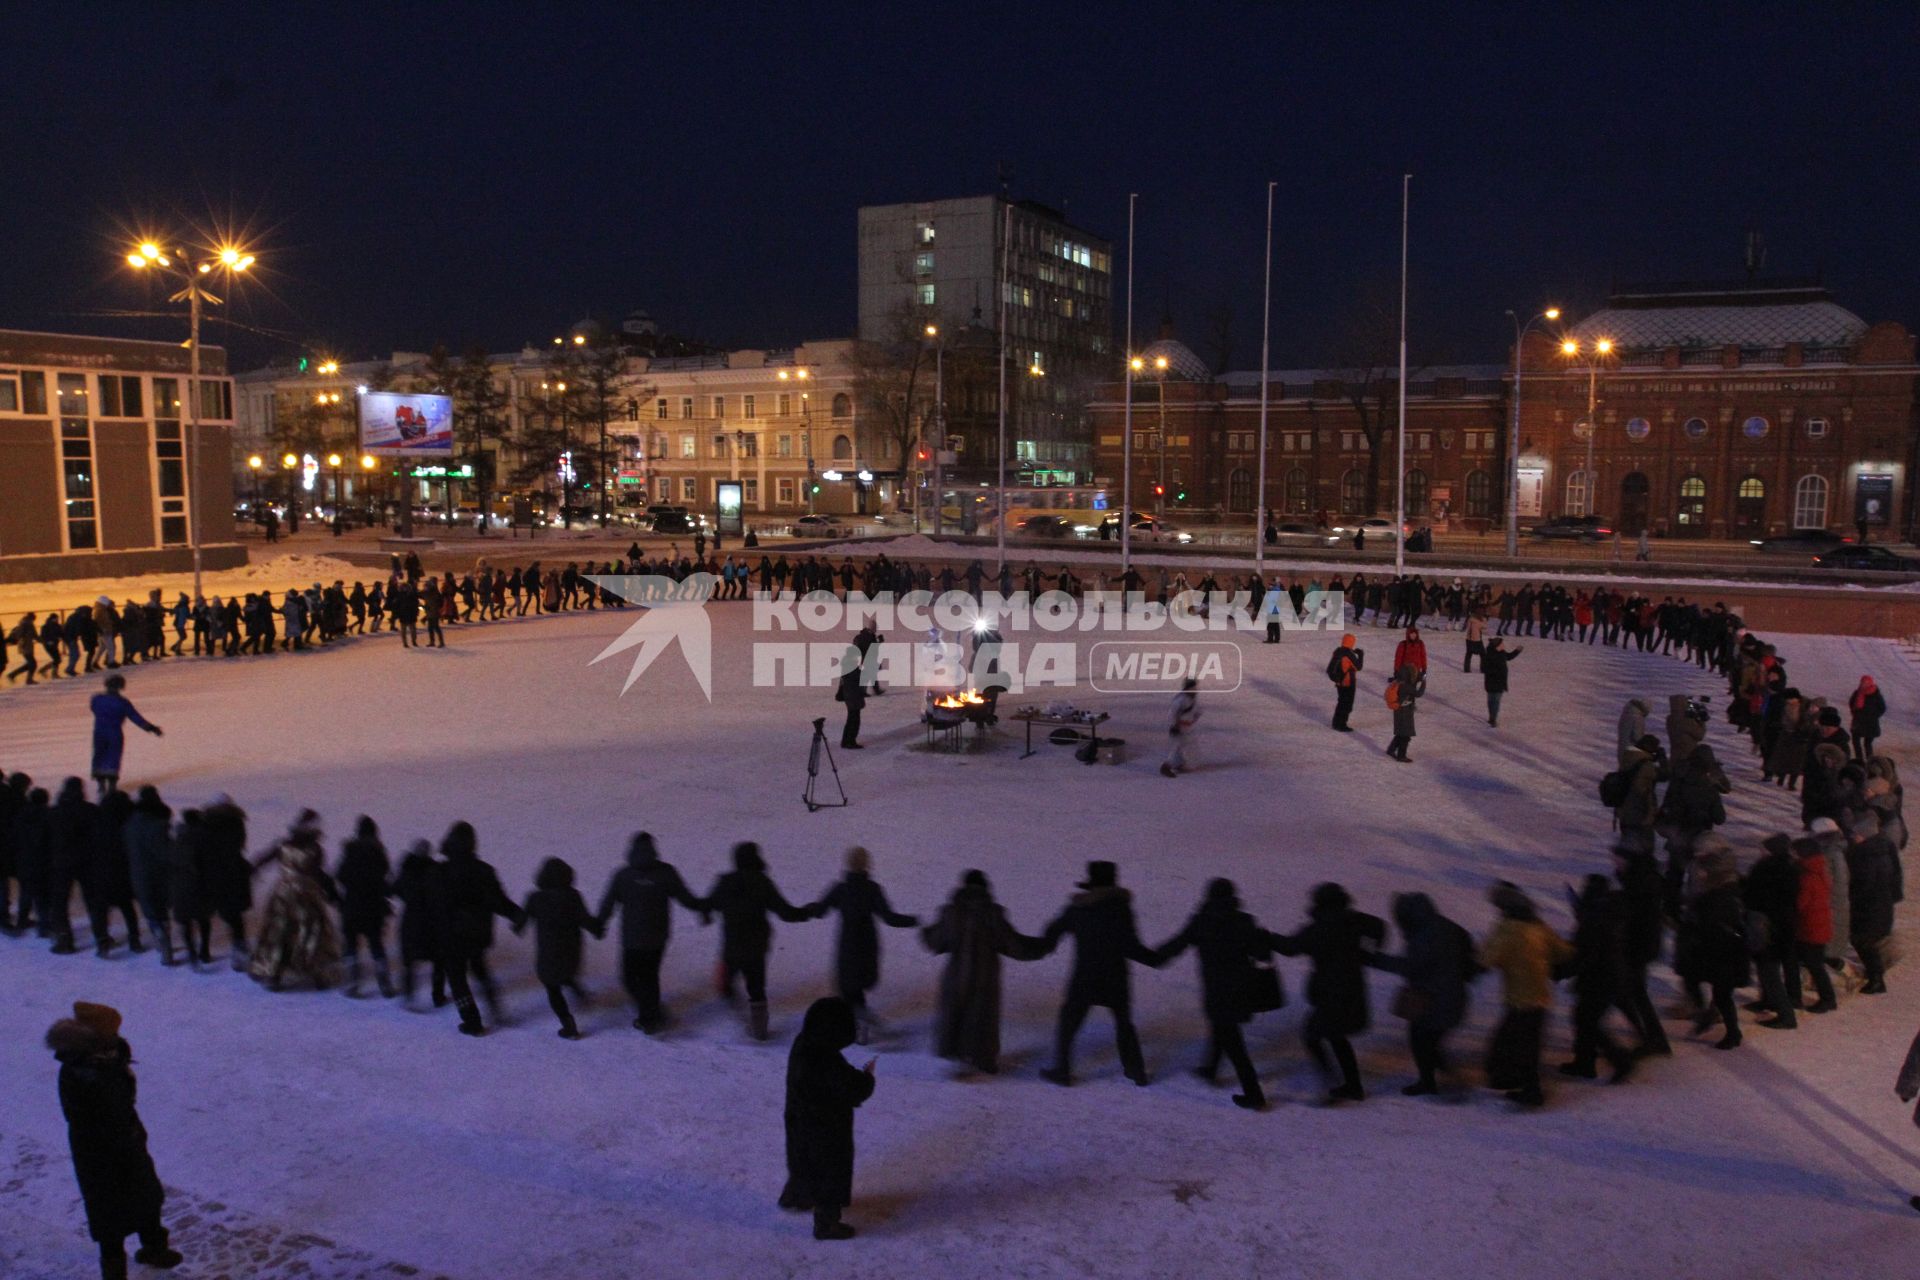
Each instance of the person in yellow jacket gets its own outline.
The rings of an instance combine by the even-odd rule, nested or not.
[[[1508,1099],[1525,1107],[1539,1107],[1545,1101],[1540,1082],[1540,1062],[1545,1021],[1552,1002],[1556,968],[1573,960],[1574,947],[1539,919],[1533,903],[1518,886],[1502,880],[1488,894],[1501,918],[1481,948],[1481,962],[1502,977],[1505,1013],[1488,1050],[1487,1081],[1490,1087],[1505,1090]]]

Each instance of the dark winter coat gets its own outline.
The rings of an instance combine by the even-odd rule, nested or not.
[[[244,913],[252,904],[251,884],[252,866],[246,856],[246,814],[231,802],[214,804],[203,811],[207,859],[201,870],[201,892],[212,910],[223,915]]]
[[[706,905],[722,918],[722,960],[731,967],[753,963],[770,949],[773,931],[769,917],[770,913],[791,924],[809,919],[807,911],[788,902],[761,867],[732,870],[720,876],[706,897]]]
[[[453,956],[477,956],[493,944],[495,915],[518,923],[520,910],[506,895],[494,868],[461,842],[448,839],[440,879],[447,944]]]
[[[1609,886],[1583,893],[1575,904],[1572,973],[1575,989],[1579,997],[1603,1007],[1612,1003],[1625,986],[1626,907],[1623,896]]]
[[[149,921],[166,921],[170,916],[169,874],[171,859],[171,810],[161,801],[150,806],[136,805],[120,831],[133,896]]]
[[[1620,769],[1629,775],[1629,785],[1626,796],[1616,810],[1616,818],[1621,829],[1653,827],[1657,804],[1656,785],[1663,775],[1663,770],[1654,757],[1636,747],[1626,752]]]
[[[157,1226],[165,1194],[147,1148],[147,1135],[136,1109],[136,1080],[130,1068],[131,1052],[125,1041],[71,1019],[62,1019],[47,1032],[46,1042],[61,1064],[58,1085],[61,1107],[67,1122],[72,1157],[92,1239],[118,1247],[127,1235]]]
[[[391,911],[390,857],[377,834],[365,834],[346,841],[335,877],[341,899],[340,915],[343,932],[349,934],[379,936]]]
[[[1164,964],[1191,947],[1198,951],[1203,1011],[1210,1022],[1246,1023],[1255,1013],[1255,961],[1272,955],[1275,936],[1258,926],[1253,916],[1230,900],[1202,903],[1180,932],[1155,950],[1156,963]]]
[[[864,871],[850,871],[813,906],[812,915],[838,914],[841,922],[836,948],[836,976],[840,993],[849,994],[868,991],[878,983],[880,945],[877,924],[882,922],[893,928],[915,927],[919,922],[916,917],[893,911],[882,888]]]
[[[1651,964],[1661,953],[1665,923],[1666,884],[1657,863],[1650,853],[1635,851],[1618,875],[1623,913],[1623,955],[1628,964],[1639,967]]]
[[[688,910],[701,911],[705,905],[691,894],[676,867],[659,858],[650,845],[629,850],[627,865],[614,873],[603,895],[596,918],[604,928],[617,907],[620,912],[620,939],[624,951],[664,950],[671,935],[671,904],[677,901]]]
[[[596,916],[588,910],[584,899],[569,881],[565,886],[540,887],[528,896],[521,910],[522,925],[516,925],[516,933],[529,920],[535,929],[535,972],[538,981],[545,985],[568,985],[578,978],[583,956],[582,932],[590,931],[597,937],[604,937],[604,929]]]
[[[1042,934],[1049,951],[1063,936],[1071,935],[1075,943],[1075,958],[1068,986],[1068,997],[1093,1006],[1124,1010],[1130,1007],[1129,961],[1152,965],[1157,958],[1138,938],[1129,890],[1117,886],[1091,887],[1075,895]]]
[[[786,1193],[795,1201],[817,1208],[842,1208],[850,1203],[854,1161],[854,1110],[872,1095],[876,1084],[872,1076],[846,1062],[841,1051],[853,1042],[856,1032],[852,1011],[842,1000],[821,1000],[810,1008],[789,1057],[784,1118],[789,1179]]]
[[[96,821],[96,807],[87,802],[81,788],[63,786],[61,794],[51,808],[47,825],[47,878],[55,893],[70,892],[72,885],[85,874],[89,864]]]
[[[922,940],[931,952],[948,957],[941,976],[935,1040],[937,1054],[947,1060],[965,1061],[991,1074],[998,1066],[1002,957],[1023,960],[1037,959],[1049,949],[1042,939],[1021,935],[1008,921],[1004,911],[984,885],[963,885],[941,910],[936,920],[922,931]]]
[[[445,955],[444,893],[441,887],[442,864],[423,851],[415,851],[404,858],[394,885],[394,894],[402,903],[399,938],[403,961],[408,963],[439,962]]]
[[[1799,874],[1791,853],[1783,847],[1765,854],[1748,870],[1743,887],[1743,901],[1748,914],[1765,920],[1765,939],[1749,938],[1750,945],[1758,958],[1792,962],[1797,938]]]
[[[130,902],[134,896],[124,829],[134,807],[132,799],[124,792],[116,790],[109,793],[94,807],[85,864],[81,877],[87,902],[100,906]]]
[[[1488,648],[1482,655],[1484,690],[1489,693],[1506,693],[1509,688],[1508,665],[1521,653],[1522,649],[1507,649],[1504,645],[1498,648]]]
[[[1687,907],[1687,963],[1679,967],[1684,977],[1735,988],[1747,985],[1752,979],[1750,956],[1744,927],[1743,908],[1737,883],[1728,883],[1697,896]]]
[[[1402,954],[1367,953],[1365,963],[1404,977],[1405,990],[1395,1007],[1417,1029],[1445,1032],[1464,1021],[1469,1002],[1469,983],[1479,972],[1472,935],[1462,926],[1440,914],[1426,894],[1409,893],[1396,896],[1392,913],[1405,941]]]
[[[201,886],[200,869],[205,862],[207,837],[204,823],[196,811],[189,811],[177,828],[170,843],[167,876],[168,907],[171,918],[179,922],[198,921],[210,915]]]
[[[1877,738],[1881,732],[1881,721],[1886,711],[1886,703],[1883,695],[1876,688],[1873,692],[1862,695],[1857,692],[1849,698],[1851,737]]]
[[[1295,934],[1274,938],[1275,950],[1284,956],[1307,955],[1314,962],[1305,993],[1321,1027],[1333,1034],[1349,1035],[1366,1030],[1370,1023],[1367,987],[1363,965],[1368,952],[1377,950],[1385,937],[1385,923],[1377,917],[1347,908],[1315,908],[1306,927]]]
[[[1847,852],[1850,932],[1851,937],[1872,941],[1889,936],[1892,932],[1898,880],[1897,856],[1890,842],[1883,836],[1875,835],[1852,845]]]
[[[1688,695],[1674,693],[1670,698],[1670,709],[1666,719],[1670,761],[1676,766],[1685,761],[1704,740],[1706,733],[1706,725],[1688,714]]]

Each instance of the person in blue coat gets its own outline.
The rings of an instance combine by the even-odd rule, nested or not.
[[[129,721],[154,736],[162,736],[162,729],[146,720],[123,694],[126,683],[125,677],[115,673],[105,680],[105,692],[92,696],[90,707],[94,720],[91,774],[103,796],[117,788],[125,742],[124,725]]]

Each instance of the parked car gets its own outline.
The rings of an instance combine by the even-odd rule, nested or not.
[[[1796,530],[1763,538],[1751,539],[1751,545],[1761,552],[1770,554],[1791,553],[1822,554],[1844,545],[1853,544],[1853,538],[1823,528]]]
[[[1397,526],[1393,519],[1382,517],[1342,517],[1341,522],[1333,526],[1331,532],[1342,542],[1350,542],[1358,531],[1364,530],[1368,543],[1377,541],[1390,545],[1411,526],[1407,525]]]
[[[1153,542],[1189,543],[1193,541],[1193,535],[1167,522],[1157,520],[1150,514],[1135,512],[1132,519],[1132,532],[1134,537]],[[1104,519],[1099,527],[1099,536],[1117,541],[1120,533],[1120,519],[1118,515],[1110,515]]]
[[[696,528],[695,522],[688,510],[684,507],[664,507],[652,510],[651,529],[656,534],[679,535],[691,534]]]
[[[1323,548],[1338,546],[1341,541],[1340,535],[1306,522],[1287,522],[1273,526],[1273,537],[1269,545]]]
[[[1862,570],[1896,572],[1920,572],[1920,558],[1901,555],[1880,544],[1840,546],[1814,558],[1813,567],[1825,569]]]
[[[796,534],[811,532],[816,533],[838,528],[846,523],[842,518],[828,515],[815,513],[798,517],[791,523]]]
[[[1593,542],[1612,537],[1614,532],[1611,522],[1598,515],[1579,516],[1555,516],[1529,529],[1530,536],[1550,540],[1572,540]]]

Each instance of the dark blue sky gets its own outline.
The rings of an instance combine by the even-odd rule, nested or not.
[[[443,342],[504,348],[547,337],[578,316],[646,307],[669,328],[731,345],[777,345],[850,333],[854,322],[854,210],[860,204],[991,191],[1004,165],[1014,188],[1120,240],[1128,191],[1140,192],[1137,324],[1150,335],[1165,306],[1203,356],[1215,312],[1231,311],[1236,365],[1257,364],[1264,187],[1277,178],[1275,366],[1340,357],[1338,333],[1357,296],[1391,296],[1396,267],[1399,174],[1414,173],[1412,351],[1417,362],[1501,356],[1506,307],[1599,302],[1611,280],[1737,276],[1748,226],[1765,232],[1771,273],[1824,275],[1841,300],[1869,318],[1915,322],[1919,10],[1909,5],[1412,6],[1216,5],[213,5],[117,3],[16,10],[0,90],[0,234],[11,250],[0,325],[127,332],[101,311],[145,305],[119,265],[124,227],[176,213],[248,224],[267,273],[238,300],[237,316],[280,337],[235,340],[247,363],[315,342],[355,357]]]

